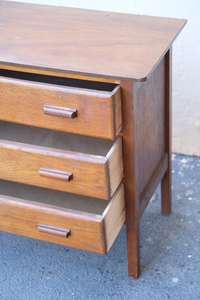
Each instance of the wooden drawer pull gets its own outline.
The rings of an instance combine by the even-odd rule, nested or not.
[[[77,110],[75,109],[70,108],[62,107],[51,105],[45,104],[43,108],[44,109],[44,113],[47,114],[56,116],[69,118],[74,119],[76,116],[77,118]]]
[[[68,181],[68,182],[72,180],[73,178],[73,173],[65,172],[56,170],[48,169],[40,167],[40,168],[39,172],[40,176],[47,177],[55,179],[59,179],[61,180]]]
[[[61,228],[59,227],[55,227],[53,226],[40,223],[38,225],[38,229],[40,232],[47,233],[55,235],[62,237],[68,238],[71,234],[71,233],[70,229]]]

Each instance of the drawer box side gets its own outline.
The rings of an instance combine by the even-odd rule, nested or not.
[[[107,252],[108,252],[116,238],[124,223],[126,218],[125,213],[125,207],[124,190],[124,186],[122,183],[114,195],[105,211],[104,210],[103,216],[104,214],[104,226],[105,230],[106,246]]]
[[[117,86],[114,91],[114,109],[115,123],[115,127],[116,137],[121,132],[122,128],[122,117],[121,96],[121,86]]]
[[[108,166],[108,170],[110,185],[110,197],[113,195],[123,178],[124,177],[123,166],[122,144],[122,138],[120,137],[118,137],[115,143],[108,153],[107,156],[108,160],[107,161]]]

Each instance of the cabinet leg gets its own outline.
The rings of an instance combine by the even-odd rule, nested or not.
[[[139,217],[138,219],[139,213],[137,215],[127,207],[126,206],[127,216],[126,222],[127,242],[127,246],[128,266],[128,276],[136,279],[139,277],[140,271],[140,226]]]
[[[137,92],[136,85],[132,85],[134,83],[125,81],[121,83],[122,85],[122,99],[123,97],[122,106],[123,132],[123,143],[124,165],[124,177],[125,191],[126,213],[126,220],[127,242],[128,269],[128,275],[133,278],[138,278],[140,271],[140,224],[139,217],[140,219],[139,208],[139,197],[137,189],[137,179],[135,175],[135,159],[134,136],[134,115],[133,102],[137,100]]]
[[[165,99],[166,103],[165,110],[166,111],[165,116],[165,152],[168,153],[168,169],[161,182],[161,210],[163,214],[169,214],[171,211],[171,156],[172,148],[171,144],[172,136],[172,49],[170,48],[166,54],[165,57]]]
[[[171,211],[171,168],[168,168],[168,169],[163,178],[161,182],[161,212],[164,214],[169,214]]]

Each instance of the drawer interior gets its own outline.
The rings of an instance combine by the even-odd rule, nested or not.
[[[0,194],[7,196],[36,202],[47,205],[84,212],[93,214],[102,215],[109,203],[108,201],[91,197],[83,196],[49,189],[38,187],[28,185],[4,180],[0,180]]]
[[[95,90],[112,92],[117,86],[117,84],[104,82],[93,81],[77,79],[61,77],[38,74],[37,74],[22,72],[17,71],[7,70],[0,69],[0,76],[11,78],[36,82],[46,83],[64,86],[79,88],[82,88]]]
[[[69,151],[72,151],[94,155],[105,156],[114,144],[114,141],[110,140],[97,138],[93,137],[57,131],[35,127],[12,123],[8,122],[0,121],[0,139],[5,140],[29,144],[58,149]]]

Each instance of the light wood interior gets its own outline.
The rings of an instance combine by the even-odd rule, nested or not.
[[[112,148],[107,155],[108,160],[108,164],[110,179],[110,190],[111,196],[117,187],[119,182],[121,182],[121,181],[124,176],[123,167],[123,163],[122,144],[122,139],[117,139],[116,143],[115,144]]]
[[[8,122],[0,121],[0,139],[5,140],[24,143],[63,150],[72,151],[94,155],[102,156],[106,156],[109,151],[113,145],[114,141],[86,136],[76,134],[68,133],[35,127],[29,126],[13,123]]]
[[[3,195],[21,199],[32,201],[58,207],[70,209],[90,213],[100,215],[102,215],[104,211],[109,204],[109,202],[105,200],[89,197],[68,193],[37,187],[32,186],[3,180],[0,180],[0,194]]]
[[[107,207],[103,214],[105,218],[104,217],[105,232],[107,248],[107,252],[109,250],[117,236],[120,230],[126,219],[125,212],[125,208],[124,191],[123,184],[121,184],[114,195],[113,198],[115,197],[115,201],[112,206],[110,205],[112,207]]]

